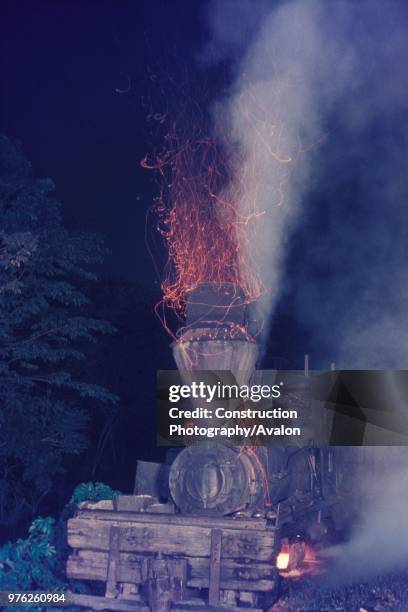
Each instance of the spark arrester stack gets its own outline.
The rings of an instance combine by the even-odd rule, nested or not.
[[[186,326],[181,331],[179,340],[173,343],[173,353],[183,381],[191,384],[195,377],[194,372],[200,371],[200,380],[207,377],[209,383],[221,378],[225,384],[247,385],[254,370],[258,354],[258,346],[249,333],[248,315],[243,292],[237,285],[230,283],[203,283],[186,295]],[[242,448],[221,444],[213,444],[209,446],[190,446],[179,454],[171,467],[169,481],[171,494],[177,506],[186,514],[224,515],[255,507],[262,497],[264,481],[264,470],[260,456],[263,451],[257,454],[242,452]]]
[[[237,374],[239,372],[252,374],[258,355],[258,348],[257,344],[250,335],[250,325],[244,293],[238,286],[232,283],[202,283],[186,294],[186,326],[181,328],[178,340],[173,343],[173,356],[180,371],[196,370],[205,371],[230,371]]]

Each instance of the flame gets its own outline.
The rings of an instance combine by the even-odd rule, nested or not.
[[[278,570],[286,570],[289,566],[290,556],[289,552],[280,552],[277,557],[276,562],[276,566]]]
[[[318,556],[317,550],[308,543],[298,540],[296,543],[284,541],[282,547],[276,559],[276,568],[280,571],[282,576],[286,578],[296,579],[306,575],[316,575],[325,571],[325,567],[322,558]],[[298,546],[303,547],[303,555],[302,549]]]

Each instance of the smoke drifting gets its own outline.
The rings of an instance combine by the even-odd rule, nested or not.
[[[408,561],[408,472],[408,448],[360,448],[350,452],[354,452],[357,471],[354,477],[353,496],[356,503],[356,521],[350,541],[329,550],[329,555],[335,562],[337,580],[365,578],[393,570],[399,571],[406,568]]]
[[[245,156],[235,174],[243,180],[242,203],[252,199],[264,214],[257,222],[254,261],[269,291],[256,307],[266,322],[270,321],[279,299],[313,337],[314,367],[321,367],[334,360],[339,368],[408,368],[408,182],[406,176],[408,140],[408,5],[401,1],[330,2],[311,0],[267,2],[215,0],[209,4],[208,18],[210,41],[201,61],[209,63],[226,59],[233,63],[234,81],[229,97],[220,101],[214,111],[216,125],[222,123]],[[364,575],[370,563],[372,572],[388,570],[408,560],[408,490],[406,449],[373,448],[353,451],[360,467],[354,480],[355,492],[361,502],[353,540],[332,552],[342,567]]]
[[[327,2],[312,0],[277,2],[217,0],[209,3],[208,16],[210,39],[202,60],[208,63],[228,59],[232,62],[234,79],[230,94],[215,106],[215,120],[241,148],[245,160],[236,170],[236,176],[246,185],[240,195],[242,203],[252,200],[264,215],[256,222],[255,261],[269,290],[261,306],[263,318],[269,319],[284,289],[293,288],[293,307],[295,314],[316,338],[316,349],[344,367],[391,367],[408,361],[408,346],[394,350],[401,323],[395,321],[395,309],[406,327],[406,314],[399,312],[407,297],[407,282],[401,283],[402,265],[407,259],[406,239],[408,215],[403,213],[405,195],[404,156],[407,146],[404,124],[408,86],[405,74],[408,56],[408,7],[402,2]],[[292,269],[285,267],[295,251]]]
[[[240,59],[235,65],[235,80],[230,97],[218,104],[215,110],[216,121],[240,149],[243,159],[235,170],[237,178],[243,186],[239,192],[239,200],[242,210],[247,210],[249,201],[263,214],[254,222],[254,264],[260,272],[267,291],[264,298],[255,305],[256,315],[266,322],[264,330],[268,331],[268,322],[278,299],[284,268],[286,247],[300,213],[305,213],[305,198],[315,174],[316,152],[327,131],[327,115],[332,106],[341,96],[352,77],[354,60],[352,47],[345,43],[343,31],[334,29],[329,20],[331,16],[320,2],[302,0],[285,3],[270,12],[271,3],[235,2],[213,2],[210,11],[213,37],[207,54],[218,59],[223,50],[227,55],[236,54]],[[252,41],[245,49],[246,36]]]

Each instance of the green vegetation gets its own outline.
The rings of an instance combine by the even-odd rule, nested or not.
[[[28,537],[12,543],[8,542],[0,548],[0,591],[53,591],[74,590],[78,592],[86,592],[86,585],[78,581],[68,581],[65,576],[65,568],[68,549],[66,542],[66,523],[69,517],[73,515],[79,504],[85,501],[97,501],[105,499],[113,499],[119,492],[113,490],[108,486],[101,483],[82,483],[76,487],[72,496],[58,521],[51,517],[38,517],[32,523],[28,531]],[[7,612],[25,612],[27,607],[6,607]],[[46,610],[51,610],[55,608],[41,607],[29,608],[35,612],[42,612]],[[77,609],[71,606],[63,609],[72,612]]]

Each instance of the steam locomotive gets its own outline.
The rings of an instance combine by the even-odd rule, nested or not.
[[[221,610],[268,610],[275,597],[280,572],[289,572],[302,562],[307,546],[323,542],[342,527],[341,488],[345,467],[337,448],[309,446],[269,446],[243,447],[219,443],[189,446],[170,454],[166,465],[139,462],[134,494],[95,504],[85,503],[68,523],[68,544],[74,549],[68,560],[67,571],[69,577],[104,582],[104,592],[98,595],[71,594],[72,602],[89,609],[166,611]],[[239,382],[253,371],[258,355],[257,343],[248,338],[244,299],[237,286],[199,286],[187,298],[186,325],[172,349],[180,373],[208,370],[230,371]],[[306,372],[301,384],[307,387]]]

